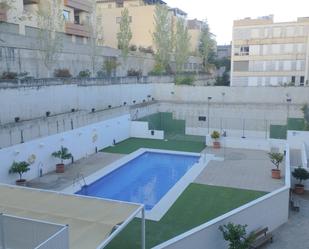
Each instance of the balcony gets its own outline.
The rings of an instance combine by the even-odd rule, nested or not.
[[[88,26],[77,24],[67,22],[65,25],[65,32],[70,35],[74,35],[84,37],[90,37],[90,30]]]
[[[23,0],[24,5],[31,4],[38,4],[39,2],[39,0]]]
[[[1,4],[0,6],[0,23],[2,21],[4,21],[2,22],[7,21],[7,10],[5,8],[1,8]]]
[[[75,9],[82,10],[80,11],[92,12],[92,5],[90,1],[86,0],[64,0],[64,5]]]

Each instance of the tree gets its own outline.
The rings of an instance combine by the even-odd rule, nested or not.
[[[275,166],[278,170],[280,165],[283,162],[284,156],[282,153],[268,153],[269,157],[271,161]]]
[[[59,31],[63,30],[64,23],[63,12],[62,0],[50,0],[48,3],[40,4],[37,12],[38,28],[39,26],[38,38],[40,46],[40,52],[45,66],[48,71],[48,76],[50,76],[51,69],[57,60],[59,56],[59,52],[62,47],[62,40]]]
[[[129,53],[129,50],[130,42],[132,38],[132,32],[130,26],[131,19],[129,15],[129,12],[127,8],[125,8],[121,13],[120,28],[118,34],[117,32],[118,47],[121,51],[121,52],[124,59],[125,61]]]
[[[168,7],[165,5],[160,5],[156,5],[154,20],[155,20],[155,30],[153,34],[153,40],[156,47],[155,59],[156,63],[155,67],[156,71],[163,72],[167,69],[170,61],[170,57],[172,49],[172,24],[171,19],[169,15]]]
[[[103,30],[102,15],[98,15],[96,9],[96,1],[92,0],[92,5],[91,12],[88,25],[89,27],[90,32],[89,43],[89,47],[90,51],[89,54],[91,62],[91,67],[92,75],[94,76],[95,74],[97,61],[99,53],[99,45],[103,45],[104,41],[103,34]]]
[[[52,152],[52,156],[60,159],[61,160],[61,164],[63,164],[63,161],[66,160],[70,159],[72,158],[72,154],[70,153],[69,152],[68,148],[66,148],[62,146],[61,145],[61,149],[60,150],[53,153]]]
[[[20,162],[16,162],[14,161],[9,171],[9,174],[19,174],[19,181],[22,181],[22,175],[30,170],[29,165],[30,167],[30,164],[24,161]]]
[[[175,46],[174,52],[176,67],[176,72],[178,73],[182,71],[184,65],[188,59],[189,55],[189,51],[190,41],[191,38],[188,32],[188,28],[187,28],[184,20],[182,19],[178,19],[177,21],[176,28],[176,32],[174,38],[174,48]]]
[[[247,249],[251,246],[250,245],[254,239],[254,235],[252,234],[251,233],[248,237],[247,234],[246,229],[247,225],[242,225],[230,223],[226,224],[228,225],[220,226],[219,229],[223,234],[224,239],[229,242],[229,249]]]
[[[214,62],[215,58],[215,52],[216,42],[214,38],[214,36],[210,31],[209,26],[207,22],[207,20],[206,19],[203,23],[201,31],[199,46],[199,54],[202,59],[203,63],[203,68],[204,66],[205,71],[209,71],[209,70]]]

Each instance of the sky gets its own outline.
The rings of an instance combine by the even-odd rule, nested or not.
[[[219,45],[228,44],[231,42],[232,36],[232,32],[233,20],[241,19],[247,17],[255,17],[266,16],[272,14],[274,15],[275,22],[286,21],[295,21],[299,17],[309,16],[309,0],[230,0],[213,0],[209,1],[205,0],[165,0],[170,7],[177,7],[188,13],[188,18],[192,19],[196,18],[202,20],[207,18],[212,33],[216,34],[216,40]]]

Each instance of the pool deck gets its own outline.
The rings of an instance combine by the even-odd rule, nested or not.
[[[102,152],[95,154],[83,159],[77,161],[70,165],[66,166],[65,173],[61,174],[57,174],[56,172],[52,172],[47,174],[40,178],[37,178],[33,180],[28,182],[28,186],[33,188],[37,188],[49,190],[60,191],[72,185],[74,180],[80,174],[84,176],[85,178],[90,175],[107,166],[125,156],[126,155],[119,154],[105,153]]]
[[[271,173],[272,165],[269,160],[266,152],[255,150],[231,149],[229,148],[217,150],[211,148],[207,148],[201,153],[203,154],[207,153],[216,155],[216,157],[226,159],[223,161],[211,161],[194,182],[197,183],[211,185],[263,191],[270,192],[283,186],[284,184],[283,179],[279,180],[272,179],[270,175]],[[127,155],[100,152],[87,158],[76,161],[74,164],[67,166],[65,173],[61,174],[58,174],[54,172],[49,173],[40,178],[35,179],[27,183],[29,187],[45,189],[50,190],[61,191],[72,185],[74,180],[78,174],[82,174],[85,178],[93,174],[101,169],[122,158]]]
[[[256,150],[232,149],[231,148],[219,149],[207,148],[202,152],[217,155],[215,157],[224,158],[224,161],[211,161],[195,181],[197,183],[218,186],[231,187],[235,188],[255,190],[269,192],[284,186],[284,177],[280,180],[275,180],[271,178],[271,170],[273,166],[270,161],[267,152]],[[284,166],[281,164],[281,174],[284,175]]]

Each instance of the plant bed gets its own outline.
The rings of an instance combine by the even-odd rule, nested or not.
[[[63,164],[56,164],[56,173],[64,173],[65,171],[65,165]]]
[[[16,185],[19,186],[27,186],[27,180],[25,179],[19,179],[21,180],[16,180]]]
[[[272,169],[271,174],[272,172],[272,178],[275,179],[281,179],[281,170],[277,169]]]

